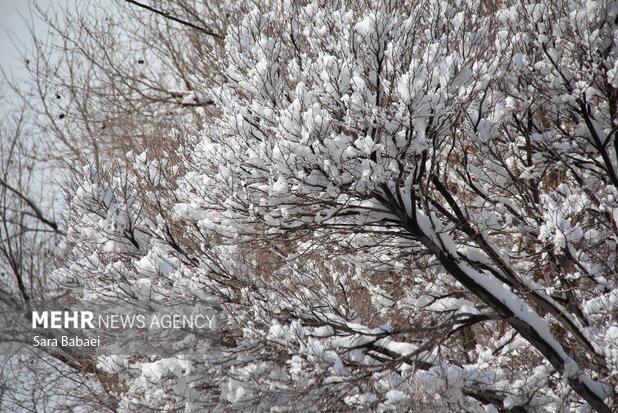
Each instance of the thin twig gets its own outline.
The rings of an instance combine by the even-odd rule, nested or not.
[[[138,6],[162,16],[165,18],[172,20],[181,24],[192,28],[200,31],[216,38],[222,39],[222,36],[207,29],[196,25],[187,21],[181,19],[170,14],[154,8],[145,4],[138,2],[134,0],[124,0],[127,2],[134,5]]]

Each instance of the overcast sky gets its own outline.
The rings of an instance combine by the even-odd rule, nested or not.
[[[39,22],[30,18],[30,9],[32,2],[31,0],[0,0],[0,66],[6,71],[11,71],[19,77],[21,73],[25,70],[25,64],[20,58],[20,53],[30,46],[30,33],[29,26],[33,25],[36,32],[42,36],[45,32],[45,27]],[[46,8],[53,4],[58,5],[66,4],[66,0],[36,0],[39,4]]]

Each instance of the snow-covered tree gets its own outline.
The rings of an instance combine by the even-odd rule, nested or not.
[[[117,394],[120,410],[350,410],[354,409],[440,411],[610,411],[618,406],[618,157],[618,1],[546,1],[535,3],[469,1],[271,2],[265,0],[226,8],[228,23],[216,37],[207,38],[213,74],[202,87],[214,104],[196,133],[172,132],[162,147],[127,154],[129,162],[86,167],[74,180],[67,199],[67,252],[71,265],[52,274],[57,285],[77,286],[87,299],[112,294],[130,301],[145,295],[165,300],[217,300],[225,319],[221,345],[198,354],[146,360],[123,357],[98,357],[97,368],[125,384]],[[204,9],[208,22],[222,9]]]

